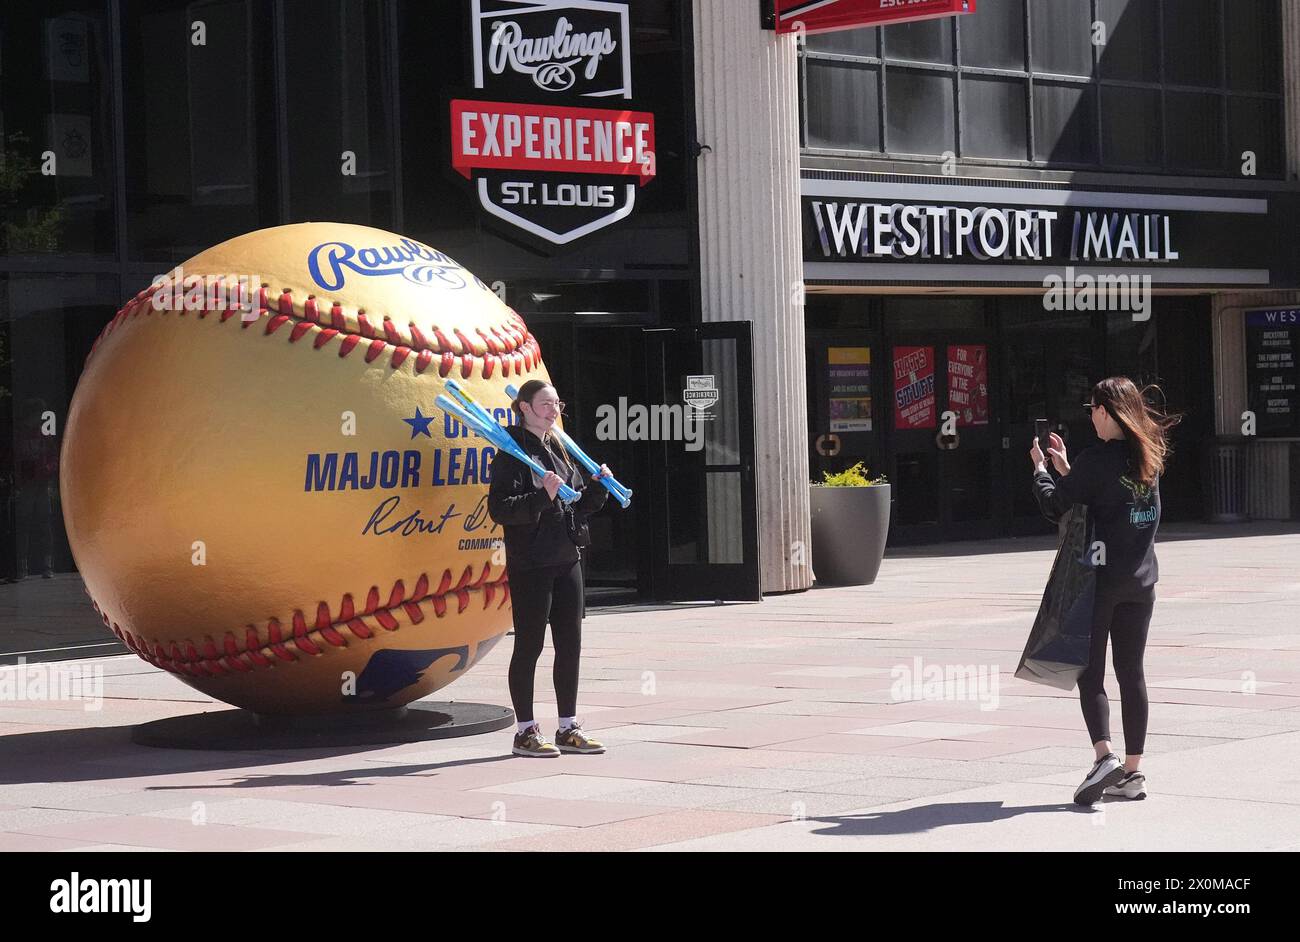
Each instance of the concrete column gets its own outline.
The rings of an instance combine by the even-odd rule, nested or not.
[[[760,29],[758,3],[729,0],[693,0],[697,139],[710,148],[698,161],[703,320],[707,321],[753,320],[757,482],[762,591],[771,592],[805,589],[812,585],[801,241],[800,235],[797,52],[794,38]]]

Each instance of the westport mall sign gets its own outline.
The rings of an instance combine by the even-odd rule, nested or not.
[[[632,108],[632,59],[628,4],[592,0],[470,0],[474,91],[449,100],[450,166],[473,187],[482,211],[495,223],[545,251],[565,246],[629,217],[635,209],[638,191],[656,178],[654,114]]]
[[[1300,274],[1296,193],[1243,196],[1031,188],[1001,185],[915,183],[805,174],[802,183],[802,215],[805,280],[809,285],[932,282],[964,284],[1041,284],[1050,276],[1061,277],[1068,267],[1081,274],[1124,274],[1149,276],[1151,286],[1292,287]]]
[[[778,33],[802,33],[809,34],[907,22],[974,13],[977,0],[764,0],[764,25],[775,28]]]

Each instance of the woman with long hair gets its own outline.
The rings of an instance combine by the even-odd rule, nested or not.
[[[586,517],[602,508],[608,491],[602,486],[588,487],[552,430],[565,406],[552,386],[537,379],[524,383],[511,407],[519,421],[507,429],[510,435],[547,473],[538,480],[527,465],[503,451],[493,458],[487,512],[503,529],[514,629],[514,647],[509,669],[509,687],[518,725],[511,752],[527,757],[556,757],[562,752],[593,754],[605,752],[604,745],[584,734],[576,717],[584,594],[580,547],[588,544]],[[560,721],[554,743],[546,739],[533,716],[533,694],[536,665],[542,651],[548,620],[555,649],[553,678]],[[563,483],[582,493],[573,506],[566,506],[556,496]],[[603,464],[593,481],[611,474]]]
[[[1182,417],[1166,415],[1148,401],[1147,395],[1160,392],[1154,385],[1140,390],[1128,377],[1110,377],[1094,385],[1087,408],[1100,443],[1082,450],[1071,465],[1062,439],[1053,432],[1048,453],[1059,478],[1051,476],[1037,438],[1029,454],[1034,467],[1034,493],[1045,516],[1057,520],[1075,504],[1085,504],[1094,524],[1094,539],[1104,551],[1104,565],[1098,566],[1089,667],[1079,676],[1078,689],[1083,714],[1095,752],[1096,762],[1074,794],[1075,802],[1090,806],[1105,794],[1137,799],[1146,798],[1146,779],[1140,768],[1148,722],[1148,703],[1143,662],[1159,570],[1153,546],[1161,515],[1159,480],[1170,452],[1167,432]],[[1112,749],[1108,700],[1103,684],[1108,636],[1113,644],[1113,665],[1120,690],[1125,750],[1123,763]]]

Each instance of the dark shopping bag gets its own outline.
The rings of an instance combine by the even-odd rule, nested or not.
[[[1075,505],[1064,520],[1064,534],[1055,559],[1037,616],[1015,675],[1017,678],[1044,684],[1064,690],[1073,690],[1079,676],[1089,666],[1093,613],[1096,590],[1096,568],[1091,561],[1092,530],[1086,506]]]

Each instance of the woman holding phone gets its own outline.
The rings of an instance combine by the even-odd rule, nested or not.
[[[503,528],[515,638],[509,670],[509,687],[518,725],[511,752],[527,757],[557,757],[562,752],[594,754],[605,752],[604,745],[584,734],[576,717],[584,591],[579,547],[587,545],[586,517],[603,507],[608,491],[602,486],[588,486],[552,431],[565,406],[552,386],[537,379],[524,383],[511,407],[520,421],[507,430],[516,443],[548,472],[539,480],[525,463],[499,450],[492,461],[488,506],[489,516]],[[542,650],[549,620],[555,652],[553,678],[560,717],[554,744],[546,739],[533,717],[533,696],[536,665]],[[563,483],[582,493],[573,506],[565,506],[556,496]],[[612,474],[603,464],[592,482]]]
[[[1104,564],[1097,569],[1090,664],[1078,679],[1080,702],[1097,760],[1076,791],[1073,800],[1082,805],[1092,805],[1104,794],[1140,799],[1146,798],[1146,779],[1140,768],[1148,722],[1148,703],[1143,663],[1158,574],[1154,543],[1161,515],[1159,480],[1170,452],[1167,433],[1181,418],[1166,416],[1147,402],[1146,393],[1160,391],[1155,386],[1139,390],[1128,377],[1112,377],[1095,384],[1085,405],[1100,443],[1082,450],[1071,464],[1062,439],[1052,432],[1048,454],[1058,477],[1052,478],[1037,437],[1029,454],[1034,468],[1034,493],[1045,515],[1056,521],[1075,504],[1086,505],[1094,523],[1094,539],[1104,547]],[[1108,699],[1103,684],[1108,636],[1113,644],[1113,665],[1120,690],[1125,750],[1123,763],[1112,749]]]

